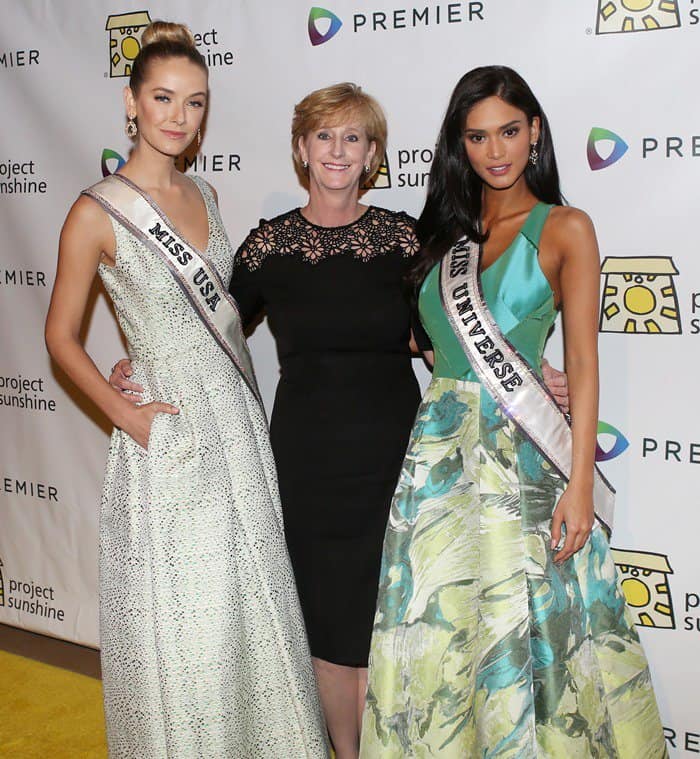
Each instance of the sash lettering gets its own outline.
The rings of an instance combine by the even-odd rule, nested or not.
[[[168,250],[168,252],[183,266],[193,259],[192,253],[186,250],[181,243],[175,242],[175,238],[168,233],[167,229],[162,229],[160,223],[157,222],[148,232],[160,243]]]
[[[481,320],[477,317],[472,300],[468,293],[468,287],[462,283],[452,290],[452,299],[461,323],[468,328],[467,333],[474,347],[483,358],[485,364],[507,392],[511,392],[516,387],[522,384],[522,378],[514,369],[512,364],[505,361],[504,353],[495,346],[494,341],[486,332]],[[450,266],[450,278],[467,274],[468,254],[460,251],[460,259],[457,267]]]
[[[570,479],[572,452],[572,436],[568,421],[531,367],[510,343],[500,330],[483,298],[479,281],[480,253],[478,246],[463,237],[447,254],[441,263],[440,278],[441,299],[449,322],[481,384],[502,410],[522,431],[565,480]],[[614,505],[614,490],[596,467],[594,473],[594,505],[597,518],[609,532],[612,528]]]

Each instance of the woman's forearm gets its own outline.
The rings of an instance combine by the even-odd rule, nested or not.
[[[46,330],[46,342],[49,353],[56,362],[80,390],[109,418],[113,425],[121,427],[125,416],[131,409],[131,405],[115,389],[111,387],[101,374],[94,363],[81,344],[76,338],[59,334],[51,328],[49,323]]]
[[[598,362],[596,356],[585,356],[567,355],[566,366],[569,384],[570,404],[570,411],[572,423],[572,439],[573,445],[571,483],[581,487],[592,488],[595,460],[598,408]]]

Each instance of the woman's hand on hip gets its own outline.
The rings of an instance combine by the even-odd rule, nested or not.
[[[542,365],[542,370],[543,380],[548,389],[554,397],[561,410],[565,413],[569,411],[569,402],[568,379],[566,373],[560,371],[551,366],[547,360],[543,358]]]
[[[119,426],[125,432],[139,445],[144,449],[148,450],[150,435],[154,418],[158,413],[162,413],[174,415],[179,413],[179,409],[171,404],[156,401],[129,409],[127,416]]]
[[[108,381],[111,386],[120,391],[123,397],[134,404],[138,404],[142,402],[142,395],[144,388],[136,383],[132,382],[129,378],[133,375],[133,370],[129,359],[123,358],[118,361],[112,368]]]

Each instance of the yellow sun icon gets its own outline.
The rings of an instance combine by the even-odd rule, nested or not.
[[[601,268],[601,274],[605,276],[600,321],[600,332],[663,334],[677,334],[682,332],[676,291],[673,277],[679,273],[670,257],[642,257],[636,258],[606,257]]]
[[[383,189],[391,187],[391,177],[387,154],[385,154],[384,158],[376,174],[369,180],[363,184],[363,189],[367,190],[372,189]]]
[[[654,30],[679,27],[681,23],[678,0],[599,0],[598,7],[597,34],[620,33]]]
[[[148,11],[140,11],[138,12],[112,15],[108,17],[105,29],[110,32],[110,78],[130,76],[133,62],[140,50],[141,35],[151,21]]]
[[[626,601],[633,613],[636,624],[647,627],[664,628],[675,628],[675,622],[668,578],[673,572],[665,555],[645,552],[610,549],[618,571],[618,579]]]

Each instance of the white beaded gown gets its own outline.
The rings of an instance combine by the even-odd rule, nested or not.
[[[134,380],[145,388],[144,401],[159,400],[177,405],[180,415],[156,414],[147,451],[118,429],[113,432],[105,475],[100,524],[100,635],[106,721],[110,757],[141,759],[293,759],[327,757],[326,741],[297,594],[285,543],[276,477],[264,412],[233,364],[204,326],[161,259],[112,218],[117,243],[116,266],[99,266],[99,273],[114,304],[134,367]],[[208,209],[209,235],[206,256],[228,283],[234,256],[209,186],[195,177]]]

